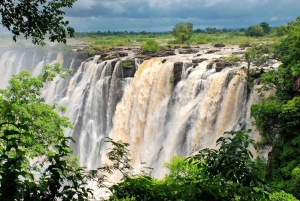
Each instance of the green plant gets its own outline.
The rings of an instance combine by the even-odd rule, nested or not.
[[[125,68],[133,68],[135,64],[134,61],[129,60],[126,60],[122,61],[122,66]]]
[[[14,42],[18,36],[23,35],[27,39],[28,37],[32,37],[32,43],[35,44],[45,45],[44,39],[46,34],[49,34],[49,40],[53,42],[55,41],[60,42],[66,43],[66,39],[67,35],[74,37],[74,29],[68,26],[69,22],[63,19],[62,15],[66,14],[63,9],[72,7],[73,3],[77,0],[67,0],[61,1],[54,0],[44,1],[20,0],[15,2],[13,1],[6,0],[0,2],[1,25],[7,28],[13,35]]]
[[[147,43],[144,43],[141,47],[143,52],[146,53],[155,53],[159,51],[160,50],[160,46],[159,45],[155,40],[150,39],[145,42]]]
[[[233,54],[228,57],[224,58],[224,61],[231,66],[235,63],[239,61],[240,61],[240,57],[239,57],[234,54]]]
[[[295,178],[293,173],[299,168],[300,161],[299,157],[300,135],[299,127],[300,107],[300,103],[298,83],[298,77],[300,73],[299,56],[299,52],[300,37],[299,33],[300,27],[300,16],[293,22],[289,23],[286,28],[287,32],[285,37],[283,37],[279,43],[275,45],[275,54],[276,58],[280,59],[282,63],[279,67],[277,71],[270,71],[262,75],[260,79],[261,84],[263,84],[262,91],[271,89],[275,91],[275,95],[265,99],[261,102],[251,106],[251,114],[255,120],[255,124],[262,136],[262,145],[268,146],[272,145],[272,150],[268,157],[267,180],[280,189],[292,194],[299,199],[300,197],[300,181]]]
[[[265,172],[263,168],[263,162],[258,159],[253,161],[251,152],[248,149],[250,145],[256,147],[254,141],[250,139],[248,134],[250,131],[225,132],[226,136],[218,139],[216,144],[220,147],[218,150],[210,149],[206,149],[202,150],[197,154],[188,158],[175,156],[170,163],[166,163],[165,167],[169,168],[170,174],[166,175],[161,181],[144,174],[140,175],[132,175],[126,174],[120,183],[114,184],[111,188],[113,193],[109,200],[114,201],[125,199],[140,200],[189,200],[194,201],[198,200],[209,201],[217,201],[221,200],[228,201],[245,201],[268,200],[269,196],[269,189],[264,180],[264,176]],[[126,151],[116,151],[117,157],[126,155]],[[117,163],[116,167],[121,166]],[[122,159],[117,160],[122,162]]]
[[[0,89],[0,165],[0,200],[10,201],[19,200],[29,201],[52,200],[58,199],[65,201],[86,200],[92,193],[91,189],[86,187],[87,181],[95,177],[95,172],[85,172],[85,170],[77,165],[77,159],[71,156],[72,150],[68,145],[72,138],[64,136],[64,132],[65,128],[73,128],[68,118],[59,116],[57,112],[64,113],[66,108],[55,105],[47,105],[41,95],[41,90],[47,82],[51,81],[59,74],[64,77],[65,71],[61,68],[59,64],[55,64],[53,68],[46,65],[44,73],[36,77],[32,77],[29,72],[25,71],[13,76],[9,83],[7,89]]]
[[[169,79],[170,83],[174,83],[175,79],[174,75],[173,77],[172,75]]]
[[[192,23],[188,23],[182,22],[183,23],[179,23],[175,25],[173,29],[173,33],[175,38],[176,39],[182,43],[183,43],[190,39],[193,33],[193,25]]]
[[[96,54],[96,50],[92,48],[89,48],[88,51],[90,56],[94,56]]]

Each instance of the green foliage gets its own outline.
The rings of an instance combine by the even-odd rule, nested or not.
[[[277,27],[276,31],[276,35],[279,36],[283,36],[287,33],[287,29],[286,26],[282,26],[282,25],[278,27]]]
[[[252,89],[253,85],[253,79],[249,76],[251,75],[251,71],[250,67],[251,63],[258,67],[266,62],[269,58],[269,54],[271,54],[271,49],[269,44],[255,44],[255,43],[248,47],[245,53],[245,59],[247,63],[247,67],[246,71],[247,75],[246,80],[247,78],[247,89],[249,94]]]
[[[272,146],[272,150],[269,155],[268,160],[267,179],[278,188],[284,190],[285,192],[293,194],[296,198],[300,199],[300,183],[295,174],[297,175],[297,168],[299,168],[300,160],[299,158],[300,134],[299,128],[300,124],[299,120],[300,114],[300,103],[299,90],[294,88],[294,84],[300,72],[299,60],[300,30],[300,17],[298,17],[296,21],[288,24],[286,35],[281,39],[280,43],[275,44],[275,52],[274,56],[280,59],[282,64],[277,71],[272,71],[262,74],[260,81],[264,85],[260,90],[267,90],[274,89],[276,92],[275,96],[264,99],[261,103],[255,104],[251,107],[251,111],[252,115],[255,119],[255,123],[259,131],[262,135],[262,145]]]
[[[175,79],[174,75],[173,77],[172,75],[169,79],[170,83],[174,83]]]
[[[53,80],[58,73],[63,77],[65,73],[58,63],[53,68],[49,66],[45,66],[45,72],[37,77],[31,77],[30,72],[22,72],[11,79],[6,90],[0,90],[0,163],[0,200],[12,201],[17,200],[31,201],[50,200],[54,200],[59,198],[63,201],[80,200],[87,199],[92,193],[91,189],[87,188],[85,185],[89,179],[96,175],[88,172],[84,173],[84,169],[78,166],[76,158],[71,157],[72,151],[68,144],[72,138],[64,136],[64,128],[73,128],[67,117],[60,117],[57,113],[57,111],[64,113],[65,109],[56,105],[47,105],[41,95],[41,89],[44,87],[45,83]]]
[[[271,29],[268,23],[266,22],[262,22],[261,21],[260,26],[263,28],[264,34],[269,34],[271,30]]]
[[[88,52],[90,56],[94,56],[96,54],[96,50],[92,48],[90,48],[89,47]]]
[[[155,53],[159,51],[160,50],[160,46],[159,45],[155,40],[150,39],[145,42],[147,43],[144,43],[141,47],[143,52],[146,53]]]
[[[246,30],[246,35],[248,36],[255,37],[259,37],[264,35],[265,33],[263,27],[259,25],[257,25],[249,27],[247,31]]]
[[[224,58],[224,61],[231,66],[235,64],[233,63],[235,63],[241,60],[242,59],[238,56],[234,54],[233,54],[228,57]]]
[[[294,196],[283,191],[279,191],[281,192],[275,192],[270,195],[270,201],[297,201],[299,200],[294,197]]]
[[[233,132],[224,133],[229,136],[218,138],[217,145],[221,147],[217,150],[211,149],[206,149],[202,150],[197,154],[191,157],[187,158],[175,156],[170,163],[164,164],[170,170],[170,174],[166,175],[164,179],[160,180],[155,179],[145,174],[130,176],[126,175],[120,183],[113,185],[112,190],[113,194],[109,200],[120,200],[124,199],[141,200],[196,200],[211,201],[226,200],[230,201],[237,200],[268,200],[269,189],[264,180],[264,172],[261,160],[253,160],[251,152],[247,149],[250,145],[255,147],[254,141],[249,138],[248,134],[250,131],[245,132],[241,131]]]
[[[122,61],[122,66],[125,68],[133,68],[135,65],[134,61],[130,60],[126,60]]]
[[[188,23],[182,22],[183,23],[179,23],[174,26],[173,31],[174,36],[176,40],[177,40],[181,43],[183,43],[190,39],[193,33],[193,25],[192,23]]]
[[[56,41],[66,43],[67,34],[73,37],[74,35],[74,29],[68,26],[69,22],[64,20],[62,16],[66,13],[62,10],[65,8],[71,8],[73,4],[76,0],[66,0],[62,1],[52,0],[47,1],[35,0],[26,0],[12,1],[6,0],[0,2],[1,24],[10,31],[13,35],[13,40],[16,41],[17,37],[23,34],[25,38],[32,37],[32,43],[34,44],[45,45],[44,38],[45,40],[45,35],[49,34],[49,40],[52,42]]]

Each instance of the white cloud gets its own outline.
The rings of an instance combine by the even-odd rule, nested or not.
[[[278,19],[278,17],[272,17],[268,20],[273,21],[277,21]]]
[[[75,8],[79,8],[80,9],[82,8],[87,9],[85,8],[89,9],[93,7],[92,6],[96,5],[97,1],[95,0],[78,0],[74,3],[73,7]]]

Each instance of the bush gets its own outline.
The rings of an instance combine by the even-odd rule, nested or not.
[[[141,46],[143,52],[146,53],[155,53],[159,51],[160,49],[160,48],[159,44],[155,41],[151,39],[150,39],[146,41],[147,42],[143,44],[142,47]]]
[[[125,68],[133,68],[135,64],[134,65],[134,61],[129,60],[125,60],[123,61],[122,62],[122,66]]]

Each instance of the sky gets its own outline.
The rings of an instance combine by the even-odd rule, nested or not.
[[[65,19],[70,20],[70,26],[74,28],[76,32],[93,31],[133,31],[138,32],[142,31],[151,32],[159,32],[172,31],[175,24],[182,22],[189,22],[193,24],[195,29],[199,28],[204,29],[208,27],[213,27],[218,29],[229,28],[247,28],[250,26],[258,24],[262,22],[267,22],[272,28],[281,25],[286,25],[288,22],[296,20],[297,16],[300,16],[300,0],[77,0],[71,9],[65,10],[66,14]]]

